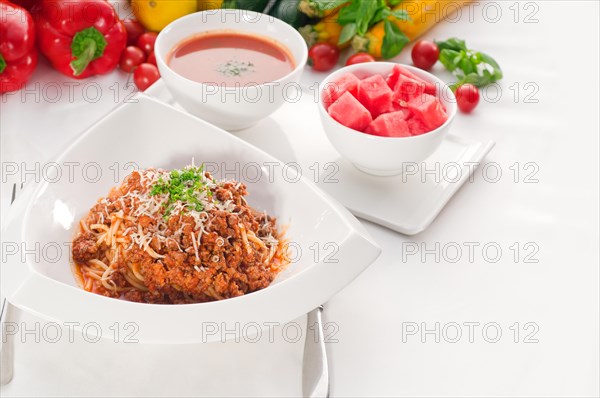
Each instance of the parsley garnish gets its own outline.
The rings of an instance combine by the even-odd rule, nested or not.
[[[251,62],[246,62],[234,60],[229,60],[227,63],[219,65],[217,71],[225,76],[230,77],[238,77],[245,73],[250,72],[254,72],[254,64]]]
[[[173,170],[170,173],[168,182],[160,176],[156,183],[151,187],[150,196],[165,194],[169,196],[168,202],[163,205],[166,207],[163,218],[168,218],[174,208],[174,203],[178,201],[185,203],[186,207],[199,212],[204,210],[204,206],[199,197],[202,193],[208,197],[212,197],[212,193],[205,184],[203,180],[204,174],[203,165],[199,167],[192,167],[181,170]]]

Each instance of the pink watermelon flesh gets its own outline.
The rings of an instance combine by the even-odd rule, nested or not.
[[[398,80],[398,78],[401,74],[400,72],[401,68],[399,65],[395,65],[393,68],[391,73],[387,76],[386,81],[389,87],[393,90],[396,86],[396,84]]]
[[[340,123],[355,130],[364,131],[372,121],[372,118],[370,113],[350,92],[346,92],[329,107],[328,112],[330,116]]]
[[[390,108],[392,100],[393,93],[382,76],[378,74],[364,79],[359,83],[358,90],[358,99],[371,113],[373,117],[376,117],[383,113],[387,112]]]
[[[394,137],[407,137],[411,136],[410,130],[405,119],[406,114],[403,110],[398,112],[395,112],[383,114],[378,117],[369,125],[365,131],[365,133],[379,136]]]
[[[446,121],[448,117],[443,108],[439,100],[434,96],[427,94],[422,94],[424,95],[415,98],[408,102],[408,108],[414,113],[416,117],[420,118],[424,125],[427,127],[428,131],[432,130],[442,125]]]
[[[408,102],[414,98],[421,96],[424,92],[425,87],[423,83],[408,77],[404,75],[400,75],[397,80],[392,100],[395,102],[400,101]]]
[[[386,81],[391,89],[395,89],[398,79],[401,75],[421,83],[424,85],[424,92],[428,94],[435,95],[436,93],[436,87],[434,83],[427,81],[425,81],[406,69],[398,65],[394,65],[392,72],[388,76]]]
[[[413,117],[409,119],[406,121],[411,135],[414,136],[426,133],[428,129],[421,120],[421,119],[417,117]]]
[[[408,70],[399,66],[398,66],[400,74],[405,76],[418,82],[424,84],[424,92],[428,94],[435,95],[436,93],[436,87],[434,83],[425,80],[419,77]]]
[[[410,113],[407,108],[402,106],[398,103],[396,102],[392,102],[386,113],[394,112],[398,111],[405,110],[409,113]]]
[[[360,80],[353,73],[349,73],[342,76],[334,82],[331,83],[326,86],[323,93],[323,102],[326,109],[346,92],[350,92],[353,96],[357,97],[357,91]]]
[[[397,103],[392,103],[392,105],[388,110],[388,111],[384,113],[400,113],[402,114],[404,119],[407,120],[412,117],[412,113],[408,108],[404,107],[403,107]]]

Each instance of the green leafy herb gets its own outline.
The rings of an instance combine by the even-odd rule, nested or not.
[[[391,16],[400,21],[408,21],[412,22],[412,20],[408,14],[405,10],[392,10],[391,12]]]
[[[212,193],[204,183],[204,174],[203,165],[199,167],[192,167],[181,170],[174,170],[170,172],[168,181],[159,176],[158,181],[151,187],[150,196],[161,195],[169,195],[168,201],[164,205],[165,207],[164,218],[168,218],[174,208],[174,203],[178,201],[182,202],[189,208],[196,211],[204,211],[204,206],[200,197],[211,197]]]
[[[351,23],[356,24],[358,12],[358,6],[361,4],[357,1],[353,1],[353,2],[346,6],[340,9],[338,16],[337,21],[340,25],[345,25]]]
[[[357,34],[363,36],[368,30],[372,23],[373,18],[378,10],[380,2],[375,0],[358,0],[358,12],[356,20]]]
[[[355,23],[351,23],[344,25],[340,33],[340,36],[338,40],[338,44],[343,44],[349,41],[356,35],[357,31],[357,27]]]
[[[436,41],[436,44],[441,52],[443,50],[446,49],[455,51],[459,51],[463,50],[466,51],[467,49],[465,41],[455,38],[451,38],[445,41]]]
[[[410,40],[408,38],[405,34],[401,32],[397,25],[388,19],[386,19],[384,23],[384,34],[381,52],[382,52],[382,57],[386,59],[392,58],[399,54],[405,46]]]
[[[503,75],[502,71],[498,63],[490,56],[484,53],[468,49],[465,42],[456,38],[452,38],[448,40],[435,42],[440,50],[440,55],[439,59],[446,69],[452,72],[458,80],[453,86],[454,88],[466,83],[471,83],[478,87],[482,87],[502,79]]]
[[[217,71],[228,77],[238,77],[245,73],[249,73],[254,72],[254,65],[252,62],[248,62],[233,60],[229,60],[227,63],[219,65]]]
[[[391,8],[401,3],[402,0],[346,0],[347,4],[340,9],[337,21],[343,27],[337,44],[344,44],[350,41],[355,48],[365,52],[364,48],[367,44],[368,40],[365,36],[369,30],[376,24],[382,22],[384,23],[384,36],[382,46],[382,56],[387,59],[398,55],[409,41],[407,37],[400,30],[395,22],[398,21],[412,21],[406,10],[394,10]],[[332,0],[309,0],[314,2],[327,1]]]
[[[349,0],[312,0],[312,1],[318,10],[325,11],[334,9],[340,6],[348,1]]]
[[[380,7],[375,14],[372,21],[373,24],[377,23],[387,18],[391,15],[391,10],[387,7]]]

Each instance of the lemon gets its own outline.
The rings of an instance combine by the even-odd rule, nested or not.
[[[132,0],[131,5],[136,19],[148,30],[158,32],[174,20],[186,15],[197,11],[197,0]]]

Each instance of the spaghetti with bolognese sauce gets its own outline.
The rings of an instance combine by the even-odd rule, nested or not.
[[[131,172],[122,183],[94,205],[86,217],[80,221],[80,230],[73,242],[73,271],[78,284],[85,290],[106,296],[139,302],[163,304],[177,304],[213,301],[238,296],[267,287],[287,264],[285,249],[286,243],[283,232],[279,230],[275,218],[250,208],[244,197],[247,193],[245,184],[233,180],[217,181],[202,167],[191,166],[171,171],[152,168]]]

